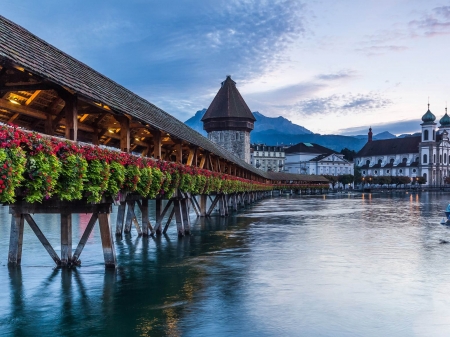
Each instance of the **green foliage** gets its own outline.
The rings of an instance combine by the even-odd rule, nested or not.
[[[160,191],[161,187],[163,183],[164,176],[160,169],[158,168],[153,168],[152,171],[152,180],[150,189],[149,194],[149,198],[155,198],[156,196]]]
[[[341,150],[340,153],[344,155],[344,159],[348,160],[349,161],[353,161],[353,159],[356,155],[356,152],[354,150],[350,150],[347,148],[345,148]]]
[[[26,172],[27,178],[25,181],[26,195],[25,200],[30,203],[37,202],[41,202],[44,198],[48,199],[53,195],[61,169],[61,163],[55,155],[45,154],[40,152],[28,158],[26,166]]]
[[[322,175],[328,180],[331,185],[333,189],[334,187],[338,181],[338,177],[337,176],[327,175]]]
[[[344,185],[351,184],[354,180],[354,176],[350,174],[344,174],[346,175],[341,175],[336,178],[338,178],[338,182],[342,183]]]
[[[0,149],[0,202],[5,203],[11,203],[15,201],[15,194],[16,190],[20,185],[24,178],[23,174],[25,170],[26,159],[24,151],[20,148],[10,148],[8,149]]]
[[[109,195],[114,197],[117,196],[124,183],[125,179],[125,174],[126,170],[124,166],[117,162],[113,161],[110,164],[110,178],[109,176],[107,191]]]
[[[88,183],[84,185],[84,191],[86,192],[87,200],[91,202],[100,202],[104,193],[108,187],[108,182],[110,175],[110,167],[107,162],[96,159],[95,160],[91,160],[88,164],[87,174],[86,178]]]
[[[135,192],[137,188],[137,186],[140,180],[140,170],[138,166],[134,165],[129,165],[126,167],[125,174],[125,178],[124,187],[127,191],[131,192]]]
[[[82,198],[82,193],[84,185],[86,179],[87,169],[88,165],[86,160],[80,155],[76,154],[72,154],[62,159],[60,158],[62,167],[56,187],[57,193],[61,200],[78,200]]]
[[[150,167],[140,168],[140,177],[139,181],[137,185],[137,189],[136,190],[138,194],[144,197],[148,197],[151,187],[153,175],[152,177],[152,170]]]
[[[196,189],[195,182],[195,176],[192,175],[188,173],[186,173],[181,175],[179,186],[179,189],[184,192],[191,192],[191,193]]]

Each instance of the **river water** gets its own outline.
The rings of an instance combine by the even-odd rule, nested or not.
[[[192,236],[177,239],[176,226],[171,225],[167,236],[146,239],[133,234],[115,242],[119,267],[115,270],[104,270],[99,232],[97,225],[81,256],[82,266],[71,270],[53,269],[53,262],[26,223],[21,268],[8,268],[7,263],[10,218],[6,207],[0,207],[0,287],[0,336],[450,336],[450,243],[450,228],[439,224],[450,198],[449,194],[400,192],[393,194],[346,194],[319,196],[284,196],[262,200],[228,218],[193,219]],[[35,220],[59,254],[58,216],[36,216]],[[73,215],[74,247],[89,219],[87,215]],[[115,225],[115,212],[111,220]]]

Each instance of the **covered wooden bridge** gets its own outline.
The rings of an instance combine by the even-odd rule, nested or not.
[[[171,195],[142,196],[136,193],[123,193],[115,202],[120,204],[117,216],[116,234],[121,235],[124,229],[128,232],[133,221],[144,235],[159,234],[165,230],[175,215],[179,236],[189,232],[189,210],[191,206],[199,216],[207,216],[217,204],[224,216],[231,207],[237,209],[238,205],[251,202],[264,196],[275,184],[280,186],[289,185],[293,187],[301,185],[327,187],[327,180],[319,176],[309,176],[260,171],[207,139],[166,112],[56,48],[0,15],[0,122],[14,124],[26,130],[37,132],[55,139],[65,139],[78,144],[83,143],[114,148],[126,153],[160,162],[176,163],[179,170],[183,167],[195,168],[197,173],[203,170],[228,177],[239,178],[242,184],[258,184],[258,189],[228,193],[216,191],[199,194],[197,198],[191,193],[178,189]],[[63,266],[75,264],[97,219],[100,226],[106,266],[115,266],[116,262],[109,216],[114,198],[103,197],[101,201],[93,203],[85,199],[69,201],[54,197],[38,202],[29,202],[19,193],[12,203],[8,202],[12,216],[9,259],[10,264],[20,265],[24,220],[29,224],[57,264]],[[31,216],[35,213],[61,213],[61,256],[57,255]],[[76,250],[72,255],[71,213],[93,213],[92,218]],[[157,215],[152,227],[148,215],[148,203],[150,199],[156,200]],[[142,224],[138,224],[134,212],[134,207],[139,207],[143,216]],[[207,194],[213,194],[211,205],[207,208]],[[163,209],[162,199],[171,199]],[[165,215],[168,219],[164,230],[162,225]],[[164,171],[162,163],[157,168]]]

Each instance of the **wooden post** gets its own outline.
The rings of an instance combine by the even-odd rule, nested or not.
[[[142,212],[142,232],[144,236],[147,236],[155,234],[154,233],[153,229],[149,220],[148,203],[148,199],[142,199],[141,214]]]
[[[126,218],[125,225],[124,233],[127,234],[131,232],[131,227],[133,219],[133,216],[134,212],[132,213],[131,209],[133,208],[134,210],[134,201],[128,201],[127,204],[127,214]]]
[[[126,207],[126,202],[121,202],[118,208],[117,218],[116,223],[116,236],[122,236],[124,223]]]
[[[46,116],[44,131],[47,135],[49,135],[53,136],[54,132],[53,123],[52,115],[51,113],[47,113]]]
[[[156,199],[155,202],[155,208],[156,218],[155,231],[157,235],[161,235],[162,234],[161,225],[162,219],[161,217],[162,199]]]
[[[8,260],[8,264],[18,266],[21,264],[22,248],[23,241],[24,219],[23,214],[12,214],[11,221],[10,241],[9,248]]]
[[[176,162],[182,164],[182,144],[181,140],[180,140],[176,142],[174,148],[176,152]]]
[[[181,200],[180,201],[184,228],[184,232],[186,235],[190,235],[190,226],[189,207],[189,199],[187,198],[185,198]]]
[[[219,198],[219,212],[221,217],[224,217],[225,215],[225,209],[224,196],[223,194],[219,196],[220,200]]]
[[[175,213],[175,207],[172,207],[171,213],[170,214],[163,231],[163,234],[167,234],[166,233],[170,224]]]
[[[174,205],[175,215],[176,219],[178,236],[180,237],[184,236],[184,225],[182,208],[181,203],[179,199],[176,199],[173,201]]]
[[[126,116],[122,116],[119,118],[117,118],[120,124],[120,149],[125,152],[129,152],[130,150],[130,121]]]
[[[65,122],[65,138],[70,140],[77,141],[78,122],[77,101],[77,95],[71,95],[67,94],[67,97],[64,97],[65,104],[64,108]]]
[[[151,132],[153,136],[153,152],[152,154],[155,159],[160,159],[162,158],[161,151],[162,146],[161,141],[161,131],[156,130]]]
[[[72,214],[68,213],[69,214],[60,214],[61,222],[61,256],[60,258],[61,262],[61,266],[64,267],[68,266],[72,260]]]
[[[217,203],[220,199],[220,195],[216,195],[216,197],[212,203],[209,209],[206,214],[207,216],[211,216],[210,215],[212,212]]]
[[[201,195],[200,196],[200,217],[204,217],[206,216],[207,208],[207,195],[203,194]]]
[[[114,243],[110,226],[109,219],[109,213],[99,213],[98,216],[100,230],[102,245],[104,256],[105,263],[105,267],[110,268],[116,268],[116,257]]]

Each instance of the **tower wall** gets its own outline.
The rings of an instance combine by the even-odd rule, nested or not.
[[[210,131],[208,134],[208,138],[213,142],[221,146],[241,159],[250,164],[250,133],[247,131],[224,130],[222,131]]]

